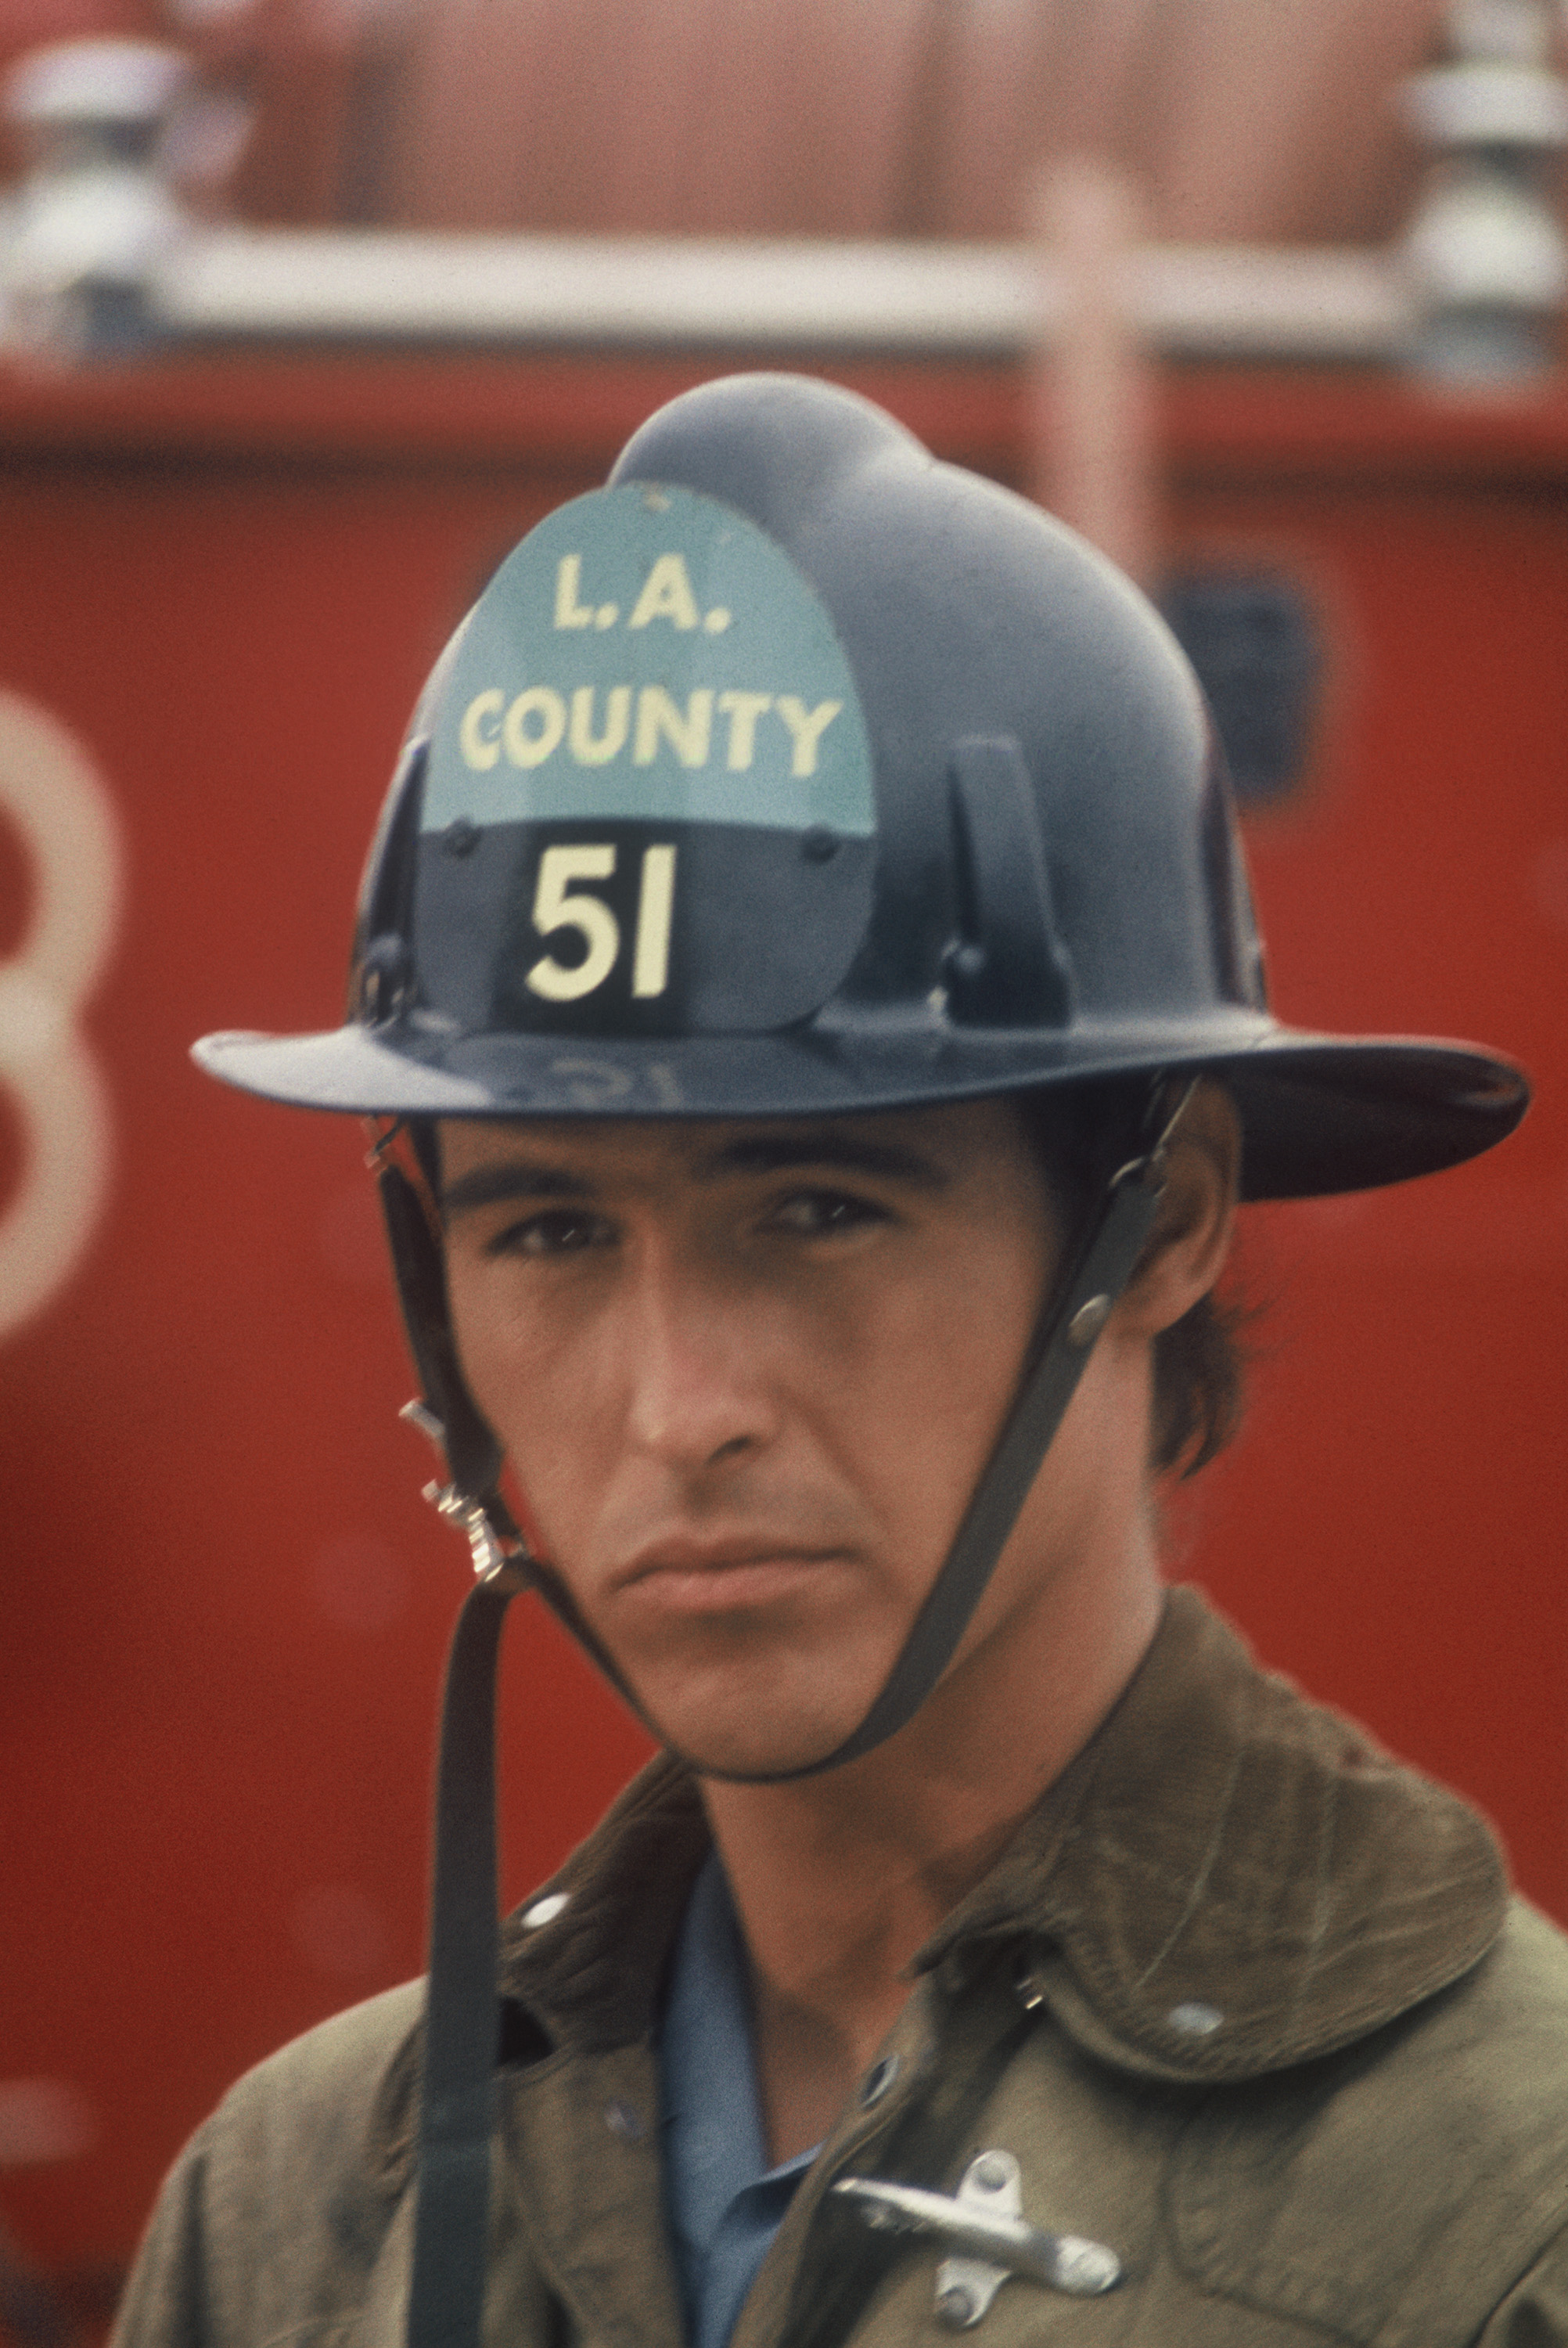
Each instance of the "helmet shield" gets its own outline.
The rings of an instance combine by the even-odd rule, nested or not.
[[[551,514],[505,562],[463,631],[433,709],[420,797],[412,930],[415,989],[419,1004],[465,1034],[666,1035],[776,1031],[809,1015],[839,986],[859,946],[871,911],[875,810],[871,753],[854,678],[825,608],[781,548],[739,512],[691,489],[625,485],[592,493]]]

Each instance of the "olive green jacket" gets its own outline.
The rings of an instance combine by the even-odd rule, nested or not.
[[[1025,2219],[1112,2247],[1125,2280],[1104,2298],[1070,2298],[1020,2274],[1006,2281],[979,2326],[993,2348],[1091,2342],[1097,2348],[1307,2348],[1318,2342],[1393,2348],[1568,2344],[1568,1942],[1506,1890],[1491,1835],[1458,1799],[1392,1763],[1355,1729],[1263,1673],[1194,1592],[1175,1591],[1152,1652],[1116,1711],[917,1962],[915,1990],[878,2062],[804,2181],[740,2319],[733,2348],[881,2348],[934,2339],[938,2244],[867,2230],[830,2181],[853,2173],[953,2189],[978,2149],[1004,2148],[1020,2163]],[[487,2348],[680,2348],[681,2322],[661,2216],[653,2028],[669,1950],[707,1838],[692,1779],[665,1759],[647,1769],[548,1888],[570,1896],[548,1923],[508,1925],[487,2333]],[[120,2348],[397,2347],[411,2237],[410,2144],[420,2000],[413,1984],[313,2031],[242,2080],[189,2147],[167,2185],[121,2316]]]

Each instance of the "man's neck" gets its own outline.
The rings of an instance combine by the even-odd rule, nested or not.
[[[704,1802],[729,1879],[750,1959],[756,2058],[771,2157],[775,2162],[816,2143],[826,2133],[907,2000],[908,1962],[960,1900],[990,1871],[1019,1827],[1111,1709],[1142,1659],[1158,1622],[1161,1596],[1152,1550],[1133,1555],[1115,1588],[1060,1592],[1045,1620],[1021,1627],[1015,1616],[964,1656],[915,1720],[876,1752],[821,1777],[769,1786],[704,1781]]]

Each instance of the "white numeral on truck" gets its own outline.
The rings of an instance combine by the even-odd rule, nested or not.
[[[20,1180],[0,1220],[0,1335],[20,1325],[46,1306],[67,1280],[86,1249],[107,1202],[111,1173],[112,1108],[109,1092],[80,1025],[80,1014],[107,963],[117,927],[122,883],[119,826],[108,786],[86,749],[51,713],[20,695],[0,690],[0,811],[16,826],[33,871],[33,904],[21,945],[0,962],[0,1086],[15,1102],[25,1144]]]

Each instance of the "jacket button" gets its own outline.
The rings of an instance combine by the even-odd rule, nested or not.
[[[1202,2001],[1190,2001],[1178,2004],[1168,2013],[1166,2019],[1169,2027],[1188,2036],[1201,2037],[1209,2035],[1222,2025],[1225,2018],[1220,2010]]]
[[[870,2108],[885,2097],[896,2080],[900,2068],[899,2055],[892,2054],[878,2061],[867,2075],[861,2087],[860,2101],[863,2108]]]
[[[563,1891],[547,1895],[535,1901],[523,1911],[520,1921],[524,1930],[536,1930],[554,1921],[568,1906],[570,1895]]]

